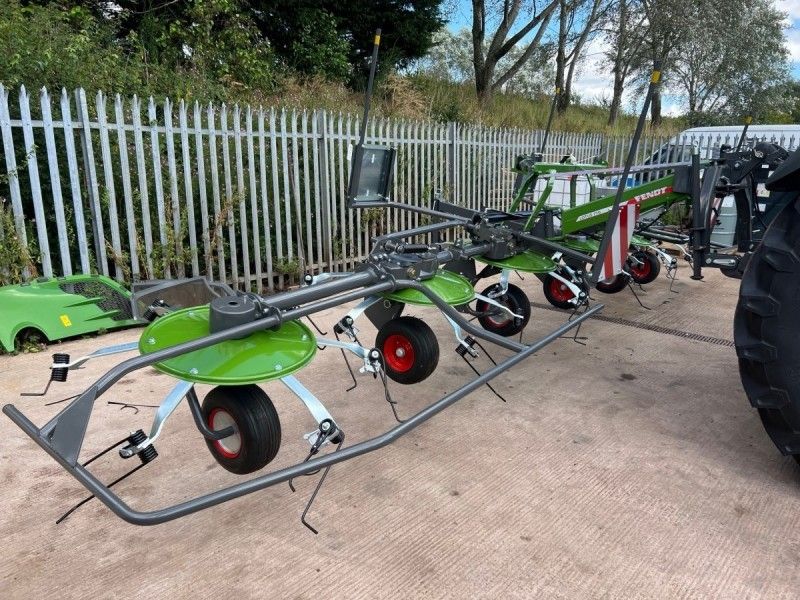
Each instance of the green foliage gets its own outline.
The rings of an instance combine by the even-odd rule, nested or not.
[[[305,75],[318,76],[335,81],[345,81],[350,77],[352,69],[349,60],[349,45],[345,38],[337,31],[335,18],[323,9],[314,10],[307,8],[303,8],[298,11],[298,25],[289,49],[291,65],[297,71]]]
[[[137,66],[126,59],[124,47],[115,42],[112,30],[92,17],[85,9],[79,7],[63,10],[56,6],[22,6],[18,0],[7,0],[0,4],[0,55],[4,56],[0,64],[0,81],[9,88],[25,85],[31,90],[45,85],[53,91],[63,87],[73,89],[91,82],[94,87],[126,90],[131,80],[140,77]]]
[[[36,277],[38,273],[29,247],[23,244],[17,233],[12,212],[5,202],[0,202],[0,286],[19,283],[25,280],[25,272],[27,268],[29,277]]]
[[[423,56],[432,43],[432,36],[445,23],[440,14],[441,0],[348,0],[276,0],[266,3],[255,0],[246,0],[246,4],[263,36],[268,39],[276,54],[288,65],[302,75],[345,76],[348,83],[363,83],[368,68],[375,29],[382,28],[380,72],[386,74],[406,66],[412,61]]]
[[[24,4],[17,0],[0,2],[0,52],[4,58],[0,63],[0,82],[11,88],[26,85],[30,90],[45,86],[52,92],[62,87],[71,90],[79,87],[117,92],[126,95],[164,95],[176,98],[211,100],[237,99],[252,96],[254,90],[268,94],[276,88],[277,70],[268,42],[262,38],[251,20],[239,10],[241,3],[236,0],[197,0],[179,3],[184,10],[178,14],[168,11],[135,13],[123,2],[120,12],[106,15],[90,0],[58,3]],[[131,27],[132,14],[136,14],[135,27]]]

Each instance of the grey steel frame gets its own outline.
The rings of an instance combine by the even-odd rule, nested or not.
[[[11,404],[3,406],[3,412],[66,470],[119,517],[133,524],[152,525],[169,521],[378,449],[396,440],[504,371],[531,355],[602,309],[603,305],[597,305],[530,345],[522,344],[480,328],[468,321],[455,309],[417,280],[395,278],[381,267],[381,259],[376,259],[354,274],[264,298],[256,297],[264,310],[264,318],[214,333],[202,338],[151,353],[127,359],[111,369],[41,428],[37,428],[21,411]],[[131,372],[177,356],[258,331],[277,327],[284,323],[360,298],[407,288],[421,292],[452,322],[474,336],[494,343],[515,353],[473,380],[430,405],[387,432],[330,454],[316,458],[156,511],[144,512],[133,509],[78,462],[89,420],[95,401],[115,383]],[[467,249],[453,247],[439,252],[437,257],[438,264],[483,253],[489,244],[478,244]],[[452,221],[445,226],[457,226],[465,223]]]
[[[128,522],[139,525],[154,525],[166,522],[281,483],[317,470],[382,448],[398,439],[511,367],[524,360],[602,309],[604,305],[596,305],[584,313],[506,359],[471,381],[428,406],[385,433],[329,454],[301,463],[155,511],[140,511],[133,509],[81,465],[68,460],[48,442],[46,433],[39,429],[13,405],[6,405],[2,411],[74,477],[118,516]],[[116,371],[124,374],[130,366],[124,363]],[[130,359],[127,364],[139,359]]]

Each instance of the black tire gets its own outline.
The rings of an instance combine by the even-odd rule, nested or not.
[[[439,358],[439,346],[435,335],[431,328],[419,318],[408,316],[402,316],[386,322],[379,330],[376,339],[376,347],[382,352],[387,376],[398,383],[405,384],[413,384],[422,381],[431,375],[436,368]]]
[[[513,317],[482,300],[477,300],[476,309],[478,313],[492,313],[477,317],[478,321],[485,330],[506,337],[510,337],[522,331],[530,320],[531,310],[530,302],[526,294],[518,287],[509,283],[506,293],[493,299],[511,310],[514,314],[522,315],[522,318]],[[500,290],[500,284],[494,284],[483,290],[482,295],[490,296]]]
[[[543,286],[543,292],[545,297],[551,305],[558,308],[567,310],[574,309],[576,305],[570,300],[575,298],[574,293],[561,281],[548,273],[542,280]],[[565,272],[558,271],[565,279],[569,277]]]
[[[768,228],[761,243],[752,255],[743,275],[734,322],[734,335],[742,383],[752,406],[757,408],[764,426],[771,439],[783,454],[792,454],[800,463],[800,378],[797,373],[797,366],[800,362],[800,314],[796,301],[800,295],[800,196],[782,210]]]
[[[630,255],[642,264],[628,263],[627,269],[633,281],[640,285],[644,285],[652,282],[658,277],[661,267],[661,263],[656,256],[649,252],[642,250],[637,250]]]
[[[596,289],[602,293],[611,294],[619,293],[627,287],[629,278],[625,273],[619,273],[613,277],[601,282],[597,282]]]
[[[219,464],[228,471],[238,474],[247,474],[261,469],[274,459],[278,452],[281,441],[281,428],[277,411],[267,394],[259,386],[251,384],[239,386],[219,386],[212,389],[204,399],[202,407],[204,418],[209,428],[213,430],[221,430],[232,424],[236,431],[234,435],[218,440],[206,440],[209,450]]]

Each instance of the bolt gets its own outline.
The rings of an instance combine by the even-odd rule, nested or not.
[[[148,337],[147,343],[150,345],[154,345],[156,342],[155,338],[151,337],[149,339]]]
[[[397,348],[395,351],[395,355],[400,358],[402,358],[404,357],[406,353],[404,349],[402,348]]]
[[[307,334],[303,334],[301,338],[303,342],[308,340],[308,336]]]
[[[326,422],[321,423],[320,427],[321,431],[325,432],[329,431],[331,426],[329,422],[326,421]]]
[[[378,350],[374,349],[372,351],[371,349],[369,356],[373,359],[377,359],[379,358],[379,354]]]
[[[197,368],[191,368],[189,372],[192,375],[197,375],[199,372]]]
[[[277,371],[280,371],[282,369],[282,365],[278,364],[276,364],[274,368],[276,372]]]

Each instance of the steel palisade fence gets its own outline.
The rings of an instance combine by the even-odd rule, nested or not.
[[[17,236],[31,248],[34,270],[45,277],[95,272],[123,280],[204,275],[240,288],[261,292],[281,287],[304,270],[349,270],[369,252],[371,238],[380,233],[423,224],[424,216],[396,210],[349,211],[345,200],[351,146],[356,143],[360,117],[322,110],[306,111],[245,106],[203,105],[107,96],[100,91],[91,101],[83,89],[53,98],[42,88],[37,103],[23,86],[14,97],[0,84],[0,141],[5,169],[0,168],[0,202],[9,201]],[[393,200],[413,204],[428,204],[436,191],[464,206],[507,208],[513,194],[515,156],[537,151],[543,131],[378,118],[369,122],[367,142],[394,145],[398,150],[393,179]],[[553,132],[544,158],[550,161],[572,154],[580,162],[599,157],[612,165],[621,165],[631,137]],[[702,156],[711,156],[720,144],[736,144],[736,136],[674,140],[682,148],[698,148]],[[671,138],[653,136],[642,139],[637,163],[655,156],[655,163],[673,160],[660,150]],[[796,146],[794,138],[773,140],[790,149]],[[12,233],[0,227],[0,239]]]

